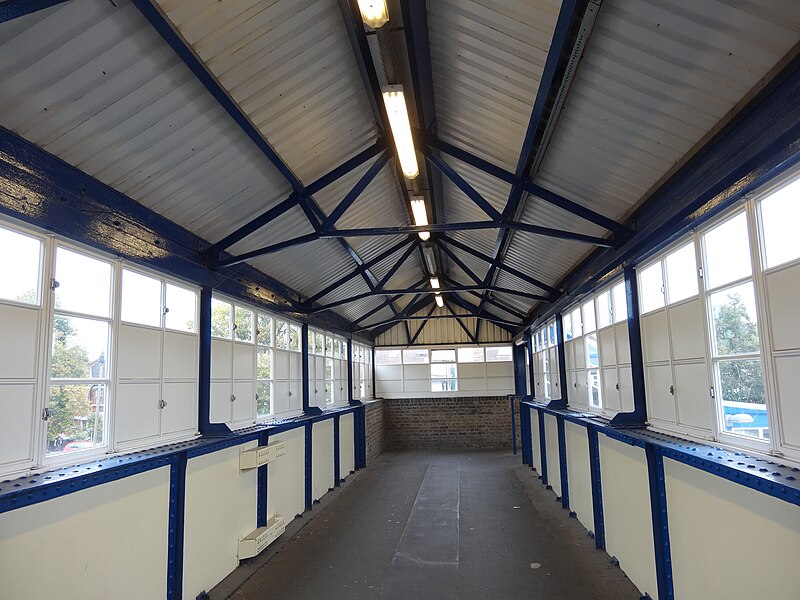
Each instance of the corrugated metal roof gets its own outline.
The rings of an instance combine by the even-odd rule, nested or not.
[[[303,182],[308,183],[331,169],[345,156],[354,154],[373,143],[379,136],[338,5],[326,0],[298,0],[220,2],[216,0],[160,0],[161,8],[222,84]]]
[[[409,321],[408,325],[413,336],[421,326],[425,323],[414,345],[455,344],[474,344],[469,336],[454,318],[445,319],[417,320]],[[399,323],[375,338],[376,347],[380,346],[407,345],[406,323]],[[511,334],[507,331],[490,322],[484,321],[481,326],[479,336],[479,343],[491,343],[511,341]],[[477,319],[468,315],[466,310],[452,305],[453,312],[458,315],[464,326],[474,335],[477,325]],[[441,308],[437,307],[431,315],[436,316],[450,316],[451,312],[445,307]],[[414,314],[415,317],[427,317],[431,307],[427,307]]]

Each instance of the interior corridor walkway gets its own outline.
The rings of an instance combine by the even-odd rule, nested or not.
[[[313,507],[317,515],[277,551],[271,548],[259,568],[243,566],[211,593],[211,598],[298,600],[322,599],[453,600],[572,599],[633,600],[640,598],[635,588],[603,552],[594,549],[594,544],[575,519],[569,519],[551,492],[544,490],[531,470],[521,466],[519,456],[497,452],[451,453],[385,453],[331,498],[330,503]]]

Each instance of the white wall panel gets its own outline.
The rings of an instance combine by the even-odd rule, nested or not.
[[[674,360],[693,359],[698,359],[705,356],[705,335],[706,327],[702,315],[702,309],[699,298],[685,303],[670,307],[669,314],[670,331],[673,347],[673,356]]]
[[[545,428],[546,457],[547,465],[547,472],[548,484],[552,486],[553,490],[557,496],[562,496],[560,462],[559,447],[557,425],[557,420],[555,416],[548,414],[544,414]]]
[[[168,382],[163,384],[162,395],[167,405],[161,410],[161,433],[166,435],[183,431],[194,431],[197,427],[197,406],[198,400],[196,383],[192,382]]]
[[[166,597],[168,512],[169,508],[169,466],[157,469],[6,513],[0,515],[0,577],[3,598],[83,600],[90,598],[113,598],[117,600],[135,600]]]
[[[570,509],[576,513],[578,519],[588,531],[595,531],[593,508],[593,498],[591,484],[591,472],[590,465],[588,435],[586,427],[565,420],[565,433]]]
[[[675,396],[670,393],[670,387],[673,386],[672,377],[672,368],[668,365],[655,365],[645,367],[646,377],[646,383],[648,415],[650,419],[666,421],[672,423],[676,423],[676,409]]]
[[[614,327],[609,327],[600,331],[597,333],[600,361],[600,365],[615,365],[617,362],[614,331]]]
[[[233,374],[236,379],[253,379],[255,375],[254,349],[253,345],[235,343],[233,347]]]
[[[160,378],[161,360],[161,330],[122,324],[119,329],[117,372],[120,379],[156,379]]]
[[[235,401],[231,403],[232,407],[232,422],[238,425],[251,424],[255,421],[255,392],[253,379],[245,381],[235,381],[233,385],[233,393],[235,397]]]
[[[531,410],[531,438],[532,444],[533,466],[540,476],[542,472],[541,452],[538,411],[534,410]]]
[[[257,447],[257,441],[244,444],[194,458],[189,459],[186,470],[186,482],[183,598],[194,598],[204,590],[209,590],[238,566],[238,541],[257,528],[257,469],[239,471],[239,455],[241,451]]]
[[[630,366],[619,366],[618,370],[619,396],[620,405],[623,412],[632,412],[634,409],[634,399],[632,377],[632,370]]]
[[[486,373],[487,377],[513,377],[513,362],[486,362]]]
[[[670,544],[675,597],[683,599],[726,600],[737,598],[797,598],[797,566],[800,562],[800,509],[796,506],[667,458],[664,462],[670,537]]]
[[[784,400],[779,405],[783,427],[783,438],[785,443],[800,448],[800,404],[797,400],[797,395],[800,388],[800,356],[781,356],[775,358],[775,363],[778,397]],[[789,397],[796,401],[788,401]]]
[[[332,418],[313,423],[312,434],[312,500],[318,500],[334,487],[334,427]]]
[[[798,298],[800,298],[800,264],[791,267],[772,272],[766,275],[766,280],[773,346],[777,350],[793,349],[800,348],[800,321],[797,317]]]
[[[641,318],[642,337],[644,358],[647,363],[662,361],[668,361],[670,358],[670,353],[667,318],[666,311],[663,310],[645,315]]]
[[[631,360],[629,336],[627,321],[614,326],[614,332],[616,345],[617,359],[617,364],[630,364]]]
[[[617,558],[621,568],[642,593],[649,593],[651,597],[657,600],[657,590],[647,465],[644,450],[609,438],[601,433],[599,437],[599,444],[606,545],[608,554]]]
[[[269,441],[283,441],[285,445],[285,455],[268,465],[268,498],[267,505],[268,515],[281,514],[286,518],[287,523],[297,516],[302,514],[305,509],[305,428],[301,427],[269,437]]]
[[[121,448],[133,441],[155,436],[159,434],[160,388],[159,383],[120,383],[117,387],[117,395],[115,407],[115,441]]]
[[[211,375],[212,379],[230,379],[232,376],[232,366],[231,362],[232,342],[228,340],[216,339],[212,339],[211,346]]]
[[[354,421],[354,416],[351,412],[340,417],[339,424],[339,447],[340,469],[340,478],[345,479],[349,474],[355,470]]]
[[[691,363],[674,365],[675,381],[675,389],[677,401],[679,423],[685,425],[704,429],[710,431],[712,426],[711,400],[709,394],[708,372],[705,363]]]
[[[164,334],[164,348],[163,375],[165,379],[196,379],[198,375],[198,354],[197,347],[198,339],[196,335],[190,335],[167,331]]]
[[[21,379],[32,379],[36,377],[36,354],[38,342],[38,328],[39,310],[28,308],[4,305],[0,304],[0,322],[5,343],[0,344],[0,378]],[[7,342],[13,339],[13,343]]]
[[[231,410],[231,387],[229,382],[216,382],[212,381],[210,388],[210,421],[216,423],[226,423],[230,420]]]
[[[0,463],[7,463],[33,460],[33,446],[32,435],[35,409],[34,398],[36,387],[34,383],[25,383],[23,384],[0,384],[0,413],[3,417],[0,421]]]

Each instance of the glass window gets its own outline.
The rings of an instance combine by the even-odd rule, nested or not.
[[[668,302],[671,304],[698,294],[698,286],[697,269],[694,243],[691,242],[667,256],[665,262],[667,277],[667,290]]]
[[[162,307],[161,302],[162,285],[160,280],[123,268],[121,299],[121,319],[127,322],[157,327],[161,326]]]
[[[621,282],[613,287],[612,291],[613,301],[613,317],[614,323],[618,323],[627,319],[628,315],[627,310],[627,303],[625,287],[625,283]]]
[[[431,364],[431,391],[434,392],[458,391],[457,378],[457,367],[455,362],[449,362],[447,363],[439,363]]]
[[[757,322],[754,289],[752,282],[748,282],[710,295],[711,309],[714,326],[713,339],[716,355],[724,356],[759,352],[759,335]]]
[[[427,364],[429,361],[429,354],[427,349],[407,349],[402,351],[403,363],[406,364]]]
[[[585,346],[586,368],[599,367],[599,357],[597,343],[597,337],[596,332],[585,336]]]
[[[259,381],[257,384],[256,398],[257,404],[257,417],[266,417],[272,414],[272,382]]]
[[[110,317],[112,265],[107,262],[89,257],[64,248],[60,246],[56,252],[55,278],[58,283],[55,293],[55,303],[57,309],[97,316]]]
[[[109,323],[104,321],[60,315],[56,314],[54,318],[51,366],[51,379],[105,379],[108,375],[107,363],[109,338]]]
[[[173,330],[191,332],[195,332],[197,292],[185,288],[167,283],[166,286],[166,304],[165,327]]]
[[[572,325],[572,318],[571,313],[567,313],[562,315],[562,320],[564,340],[570,340],[573,338]]]
[[[584,333],[587,333],[595,331],[596,327],[595,321],[594,304],[591,300],[582,305],[583,327]]]
[[[457,354],[458,362],[463,363],[471,363],[484,362],[484,349],[479,347],[478,348],[473,347],[469,348],[459,348]]]
[[[325,351],[326,356],[328,356],[332,357],[334,353],[334,349],[333,338],[329,336],[326,336],[325,341],[326,353]]]
[[[588,400],[591,407],[598,408],[602,408],[602,395],[600,381],[600,374],[599,370],[587,370],[588,394]]]
[[[377,349],[375,352],[375,365],[396,365],[401,364],[401,351],[398,349],[386,349],[388,350]]]
[[[571,314],[572,334],[574,338],[580,337],[583,333],[582,328],[581,314],[580,307],[573,309]]]
[[[597,328],[603,328],[611,324],[613,319],[612,313],[611,294],[609,290],[597,296],[596,302],[597,306]]]
[[[309,355],[314,354],[315,335],[313,331],[309,328],[307,335],[307,347]]]
[[[104,423],[104,415],[107,387],[103,382],[96,384],[54,384],[50,386],[48,407],[50,414],[47,423],[47,454],[71,452],[99,447],[105,444]]]
[[[444,350],[431,350],[431,362],[433,363],[456,362],[456,354],[454,349],[448,349]]]
[[[272,346],[272,320],[271,316],[259,313],[258,315],[257,336],[257,344],[265,346]]]
[[[300,345],[301,327],[297,325],[289,325],[289,350],[293,351],[300,352]]]
[[[212,298],[211,305],[211,330],[212,336],[229,339],[231,338],[232,326],[232,305],[228,303]]]
[[[272,379],[272,350],[267,347],[262,347],[257,350],[257,379],[261,380],[266,379]]]
[[[707,270],[706,275],[709,289],[715,288],[730,282],[744,278],[752,274],[750,248],[746,215],[743,211],[739,214],[707,232],[703,237]]]
[[[315,335],[315,353],[318,355],[325,355],[324,335],[318,332]]]
[[[767,197],[760,202],[761,217],[765,255],[764,261],[767,268],[776,266],[800,257],[800,238],[797,234],[797,225],[800,221],[800,178]]]
[[[32,304],[38,304],[40,296],[40,285],[42,242],[35,238],[6,229],[0,227],[0,299],[10,300]]]
[[[282,320],[276,319],[275,322],[275,347],[284,350],[288,349],[288,338],[289,326],[287,322]]]
[[[662,265],[660,261],[644,269],[639,274],[639,282],[640,308],[641,313],[646,313],[665,306],[664,287]]]
[[[513,360],[512,350],[512,346],[503,346],[499,347],[490,347],[486,348],[486,362],[508,362]]]
[[[253,342],[253,311],[237,306],[235,306],[234,313],[234,333],[236,341]]]

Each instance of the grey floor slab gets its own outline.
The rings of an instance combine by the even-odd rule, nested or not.
[[[543,489],[529,469],[521,467],[519,456],[498,452],[446,453],[386,453],[315,511],[319,513],[282,545],[256,564],[244,565],[210,594],[212,598],[309,600],[380,599],[386,600],[555,599],[637,600],[640,594],[603,551],[597,551],[580,524],[566,514],[551,492]]]

